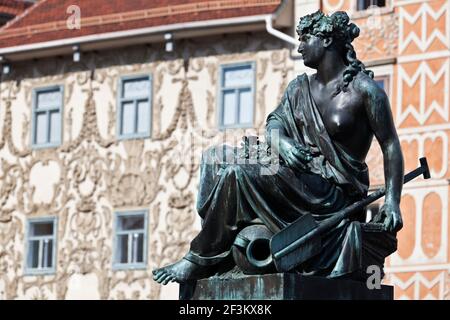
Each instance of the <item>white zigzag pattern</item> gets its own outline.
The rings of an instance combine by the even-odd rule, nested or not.
[[[449,120],[449,80],[450,76],[449,71],[449,60],[447,60],[436,73],[433,72],[425,61],[421,62],[414,74],[410,77],[400,64],[398,68],[397,109],[397,116],[396,121],[399,126],[410,113],[422,126],[435,110],[441,117],[447,121]],[[430,79],[435,85],[442,77],[444,75],[444,88],[443,92],[444,96],[444,106],[439,105],[434,99],[428,107],[426,104],[426,78]],[[403,81],[410,87],[414,85],[420,77],[419,110],[414,106],[410,104],[402,111],[402,103],[403,93],[408,94],[407,90],[403,91]]]
[[[433,296],[430,292],[426,295],[425,299],[443,299],[444,294],[445,276],[445,271],[443,271],[433,279],[429,280],[420,273],[415,273],[412,277],[405,281],[403,281],[394,275],[395,274],[390,274],[390,284],[398,287],[403,290],[405,290],[412,285],[414,285],[414,295],[413,299],[418,300],[420,297],[420,284],[424,285],[427,289],[431,289],[437,284],[439,284],[439,296],[437,297]],[[404,300],[410,298],[404,295],[403,295],[398,299]]]
[[[435,12],[428,3],[422,4],[415,14],[410,15],[404,8],[400,7],[399,10],[399,51],[401,54],[412,41],[424,52],[427,51],[429,47],[435,39],[439,39],[447,48],[450,48],[450,8],[447,2],[444,2],[443,6]],[[429,15],[435,21],[439,19],[446,12],[446,18],[445,35],[438,29],[433,30],[430,36],[427,36],[427,20]],[[419,37],[416,33],[410,32],[404,40],[404,22],[405,20],[412,24],[416,23],[420,17],[422,23],[421,30],[421,36]]]

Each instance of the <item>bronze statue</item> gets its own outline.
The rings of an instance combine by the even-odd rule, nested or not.
[[[384,227],[381,233],[364,232],[365,210],[360,210],[351,217],[343,220],[323,235],[321,252],[296,268],[296,272],[333,277],[348,277],[362,279],[365,266],[372,264],[382,265],[386,256],[396,250],[396,232],[402,228],[402,219],[399,205],[403,181],[403,157],[386,94],[373,80],[373,75],[358,59],[351,43],[359,34],[359,28],[350,21],[346,12],[337,12],[329,16],[319,11],[301,18],[297,28],[300,42],[298,51],[302,54],[305,65],[318,71],[310,76],[303,74],[291,81],[279,105],[267,118],[266,139],[272,150],[266,151],[280,154],[281,164],[276,173],[271,175],[261,175],[261,164],[224,163],[222,157],[238,157],[237,149],[229,147],[211,148],[203,155],[197,209],[202,219],[202,230],[191,243],[190,250],[183,259],[173,264],[153,271],[154,280],[163,284],[173,281],[181,283],[211,276],[230,255],[237,236],[242,229],[255,223],[264,225],[272,234],[276,234],[304,215],[309,214],[319,223],[331,217],[336,212],[365,197],[369,186],[369,173],[365,160],[374,135],[378,141],[383,152],[386,187],[386,200],[374,220]],[[270,140],[275,129],[280,136],[276,144]]]

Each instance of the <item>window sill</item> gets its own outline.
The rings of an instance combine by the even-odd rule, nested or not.
[[[23,275],[26,276],[38,276],[55,275],[56,273],[56,269],[54,268],[50,268],[52,269],[27,269],[25,270]]]
[[[131,265],[123,264],[116,264],[112,266],[112,271],[125,271],[142,270],[146,270],[147,268],[147,264],[135,264]]]
[[[124,141],[136,139],[150,139],[151,137],[152,136],[148,133],[144,133],[146,134],[127,135],[117,136],[117,140],[120,141]]]
[[[220,131],[223,131],[231,129],[253,129],[255,128],[253,123],[251,124],[234,125],[226,126],[220,125],[219,128]]]
[[[31,148],[34,152],[34,150],[48,149],[53,148],[57,148],[62,145],[61,144],[60,142],[56,142],[58,143],[53,143],[37,144],[33,144],[31,147]]]

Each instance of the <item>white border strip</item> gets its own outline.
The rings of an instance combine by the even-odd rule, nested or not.
[[[448,50],[441,50],[443,51],[439,51],[433,52],[420,54],[405,56],[398,56],[397,58],[397,62],[400,63],[404,63],[420,61],[427,60],[443,58],[447,58],[450,57],[450,51]]]
[[[397,131],[398,135],[404,135],[408,134],[421,133],[439,131],[443,131],[450,130],[450,123],[445,123],[447,124],[442,124],[423,126],[419,127],[401,128],[397,128]]]
[[[385,267],[385,272],[388,273],[393,273],[412,272],[435,271],[441,271],[439,270],[445,271],[446,269],[449,273],[450,271],[450,264],[439,264],[435,265],[421,265],[403,266],[399,266]]]

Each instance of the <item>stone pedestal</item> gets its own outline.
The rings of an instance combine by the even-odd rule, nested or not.
[[[380,289],[369,290],[364,282],[360,282],[351,280],[333,279],[311,276],[306,276],[290,273],[278,274],[243,276],[232,278],[212,278],[200,280],[199,281],[180,285],[180,299],[187,300],[297,300],[393,300],[393,286],[382,285]]]

